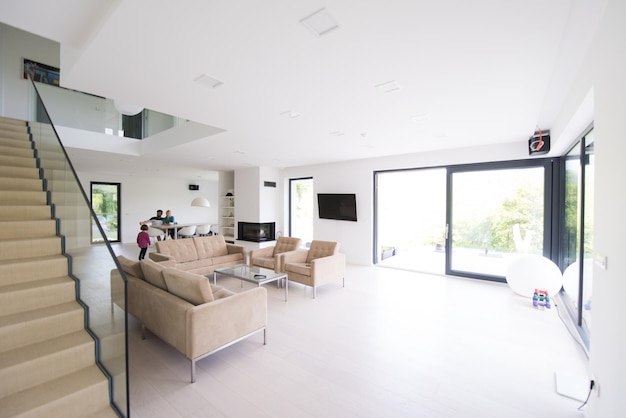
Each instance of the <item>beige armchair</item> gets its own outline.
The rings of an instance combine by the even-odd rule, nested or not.
[[[309,286],[313,287],[313,298],[316,298],[316,287],[334,280],[342,279],[342,285],[345,286],[345,268],[346,262],[344,254],[338,252],[339,248],[339,243],[333,242],[313,240],[309,249],[289,252],[284,254],[283,258],[284,266],[284,270],[288,275],[288,280],[300,283]]]
[[[249,254],[249,262],[250,266],[255,266],[274,270],[276,273],[284,272],[284,264],[283,259],[285,253],[299,249],[301,242],[301,238],[287,237],[282,237],[282,236],[277,239],[275,246],[266,247],[264,248],[251,250]]]

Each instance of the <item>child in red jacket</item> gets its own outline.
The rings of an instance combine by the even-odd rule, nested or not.
[[[151,243],[150,237],[148,233],[148,225],[143,224],[145,225],[141,225],[141,230],[138,234],[137,239],[137,243],[140,249],[139,260],[144,259],[146,254],[147,250]]]

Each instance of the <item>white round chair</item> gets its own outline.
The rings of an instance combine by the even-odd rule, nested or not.
[[[211,226],[210,224],[206,224],[204,225],[198,225],[196,229],[196,234],[199,236],[205,236],[209,234]]]
[[[506,274],[506,279],[507,283],[515,293],[527,297],[532,297],[536,288],[537,289],[546,291],[551,298],[560,291],[563,283],[563,277],[560,270],[556,264],[548,258],[537,255],[524,255],[513,261],[509,265]]]
[[[194,236],[196,232],[196,225],[190,225],[192,226],[187,226],[183,227],[178,230],[177,235],[180,238],[189,238]]]

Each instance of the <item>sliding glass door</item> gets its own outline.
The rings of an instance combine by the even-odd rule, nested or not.
[[[475,276],[502,281],[509,263],[522,254],[544,254],[544,232],[546,208],[544,204],[546,168],[534,164],[510,162],[506,164],[480,165],[451,168],[449,178],[448,245],[447,273],[472,277]]]
[[[550,257],[554,253],[551,232],[554,160],[549,159],[533,159],[528,160],[421,169],[375,172],[375,189],[374,264],[431,273],[456,275],[505,282],[506,271],[510,262],[523,254],[536,254]]]
[[[443,274],[445,269],[445,236],[446,168],[436,168],[375,173],[376,189],[376,248],[374,254],[374,262],[383,266],[394,267],[432,273]]]

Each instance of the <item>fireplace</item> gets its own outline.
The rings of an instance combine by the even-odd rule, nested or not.
[[[274,241],[275,239],[275,222],[265,223],[238,222],[238,240],[255,242]]]

